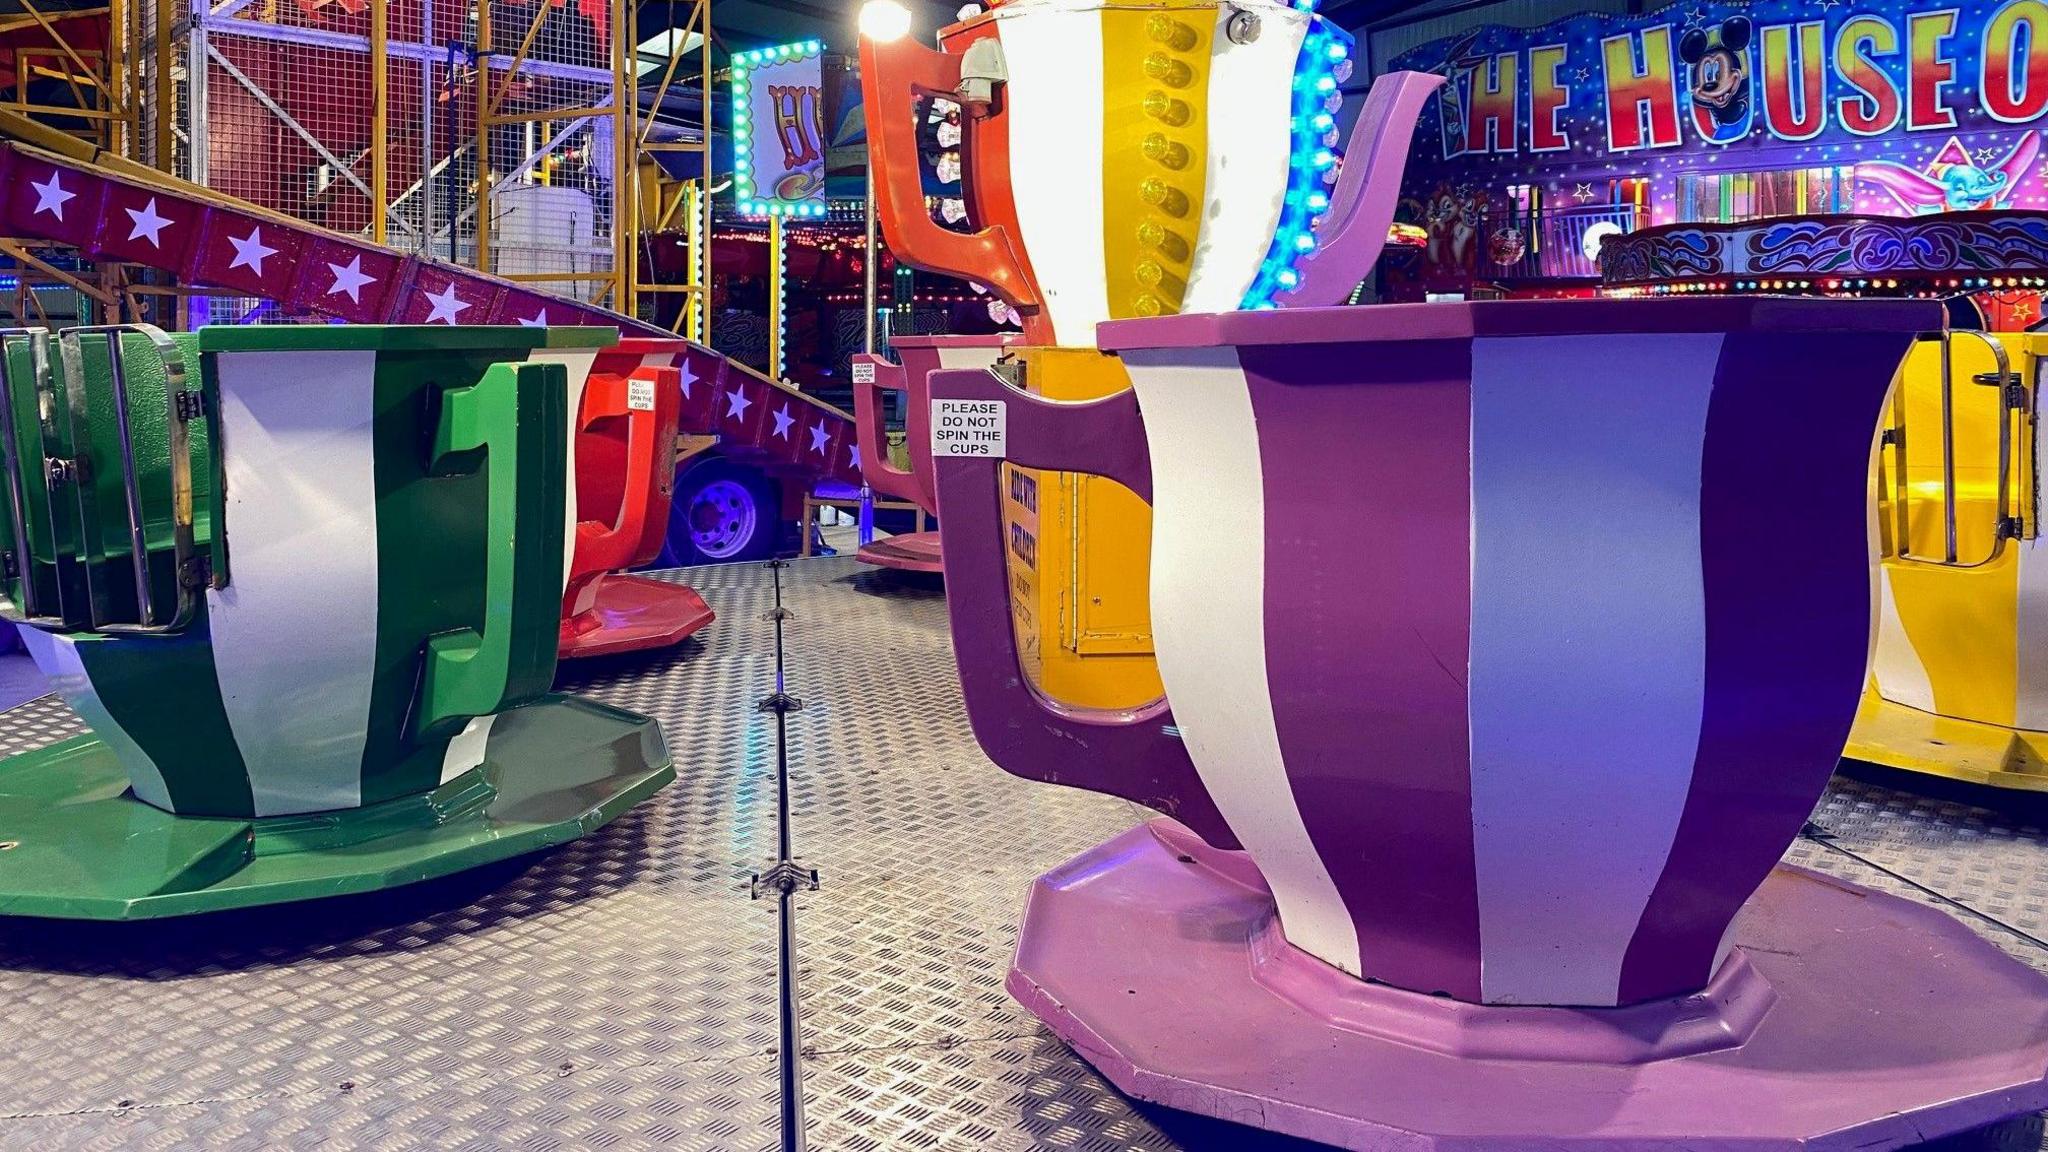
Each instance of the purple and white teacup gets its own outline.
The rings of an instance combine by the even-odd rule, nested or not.
[[[1733,298],[1396,306],[1179,316],[1104,324],[1099,343],[1124,358],[1135,389],[1094,403],[1046,402],[978,371],[934,374],[933,399],[1002,402],[1009,463],[1112,477],[1153,501],[1152,616],[1166,699],[1131,713],[1083,712],[1037,695],[1019,669],[1006,603],[998,458],[937,457],[949,607],[967,709],[985,752],[1013,774],[1125,796],[1175,817],[1217,847],[1245,849],[1270,885],[1287,941],[1346,972],[1402,988],[1491,1004],[1615,1006],[1696,992],[1726,957],[1733,918],[1795,837],[1836,765],[1864,681],[1872,615],[1867,467],[1885,394],[1914,334],[1940,326],[1939,308],[1916,302]]]

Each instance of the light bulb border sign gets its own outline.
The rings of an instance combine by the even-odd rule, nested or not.
[[[782,87],[811,90],[814,105],[807,114],[815,118],[821,114],[814,102],[822,100],[822,58],[825,46],[821,40],[808,40],[733,54],[729,80],[733,112],[732,163],[735,203],[739,214],[749,217],[823,217],[828,211],[824,180],[824,139],[816,140],[818,176],[815,193],[797,198],[781,197],[776,190],[784,177],[794,171],[774,133],[764,138],[760,129],[774,126],[759,124],[754,105],[759,88],[782,80]],[[756,179],[761,173],[775,173],[768,181]]]

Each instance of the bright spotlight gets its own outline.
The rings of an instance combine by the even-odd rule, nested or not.
[[[901,38],[910,32],[912,18],[910,10],[896,0],[870,0],[860,8],[858,20],[859,31],[864,37],[880,42],[890,42]]]

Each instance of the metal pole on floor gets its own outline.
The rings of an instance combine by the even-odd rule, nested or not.
[[[864,352],[872,356],[876,350],[879,254],[877,213],[874,192],[873,153],[870,147],[867,155],[864,206],[865,216],[864,281]]]
[[[795,896],[799,890],[817,890],[817,871],[799,866],[794,854],[789,790],[787,714],[801,710],[804,704],[786,693],[784,623],[790,614],[782,603],[781,571],[787,562],[778,560],[767,563],[774,580],[775,608],[766,615],[774,623],[776,654],[774,692],[759,703],[759,709],[775,715],[777,787],[777,861],[767,872],[753,877],[753,896],[758,899],[766,889],[776,892],[778,901],[779,1057],[781,1144],[782,1152],[804,1152],[807,1146],[802,1102],[801,1009],[798,969]]]

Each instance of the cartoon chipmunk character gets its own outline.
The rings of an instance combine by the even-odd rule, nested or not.
[[[1695,28],[1687,32],[1679,44],[1680,59],[1689,66],[1689,92],[1696,108],[1704,109],[1716,124],[1725,127],[1747,122],[1750,112],[1750,70],[1747,50],[1752,38],[1752,21],[1745,16],[1732,16],[1711,32],[1704,28]]]

